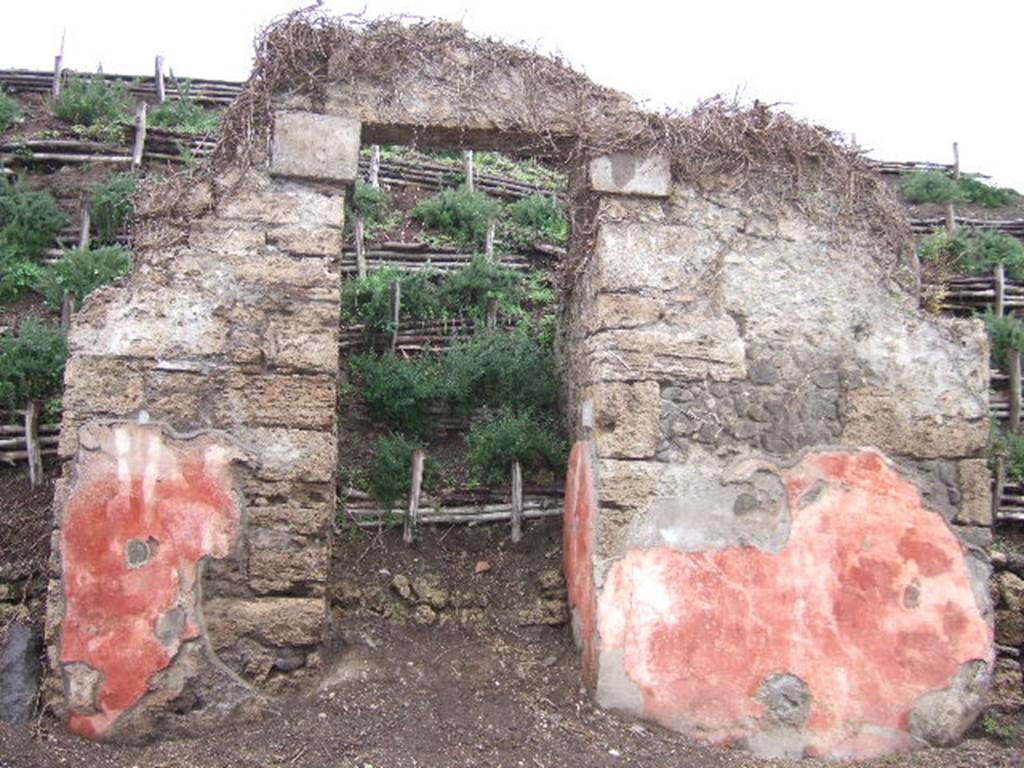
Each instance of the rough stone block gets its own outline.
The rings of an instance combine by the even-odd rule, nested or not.
[[[260,222],[271,225],[312,224],[327,226],[342,226],[344,219],[344,194],[324,194],[297,184],[288,184],[284,182],[277,182],[268,188],[242,190],[231,193],[220,203],[217,213],[222,220],[235,219],[248,222]]]
[[[593,398],[594,405],[595,431],[594,438],[599,456],[607,458],[651,458],[657,449],[659,439],[660,387],[656,381],[632,383],[609,383],[597,384],[590,389],[588,396]]]
[[[597,271],[594,278],[596,291],[614,292],[654,290],[672,292],[678,301],[690,296],[704,296],[707,292],[722,246],[712,232],[697,227],[651,223],[620,223],[600,222],[594,256]]]
[[[306,255],[340,257],[342,252],[343,244],[343,231],[341,227],[305,226],[285,226],[275,228],[267,232],[266,239],[269,244],[289,253],[297,255]]]
[[[916,411],[917,401],[908,399],[903,392],[885,389],[859,388],[847,393],[842,440],[847,444],[874,447],[891,454],[916,456],[922,458],[957,458],[978,456],[987,446],[990,434],[990,426],[987,418],[970,421],[954,416],[944,418],[937,414],[919,415]]]
[[[248,509],[248,523],[255,528],[273,529],[308,536],[323,536],[328,526],[330,510],[326,508],[311,508],[287,505],[251,505]]]
[[[266,246],[266,233],[260,225],[246,225],[232,222],[225,225],[212,222],[194,223],[190,229],[188,239],[189,247],[218,254],[238,254],[251,252]]]
[[[82,414],[100,414],[114,416],[127,416],[142,407],[144,399],[144,375],[140,369],[142,363],[115,358],[85,355],[70,357],[66,365],[65,372],[66,387],[63,404],[65,409]]]
[[[630,293],[614,294],[602,293],[595,296],[589,307],[585,308],[584,329],[586,333],[591,334],[599,331],[638,327],[657,323],[660,317],[660,309],[659,302],[652,298]]]
[[[277,111],[274,116],[274,127],[271,154],[270,172],[274,175],[346,183],[353,182],[357,177],[361,126],[359,121],[334,115],[325,115],[308,112],[295,112]]]
[[[671,167],[670,158],[664,154],[649,154],[643,155],[633,152],[618,152],[595,158],[590,162],[590,175],[591,185],[594,191],[607,193],[661,197],[667,197],[671,191]]]
[[[280,647],[316,645],[321,641],[325,611],[325,604],[323,598],[302,598],[279,597],[250,600],[227,598],[217,598],[206,601],[203,612],[207,628],[215,649],[236,645],[242,638],[251,638],[266,645]]]
[[[597,486],[601,506],[608,505],[630,508],[642,506],[657,489],[659,480],[666,468],[664,464],[651,461],[627,461],[611,459],[602,459],[597,462]]]
[[[318,431],[277,428],[252,428],[246,427],[237,429],[236,434],[241,443],[256,457],[256,473],[260,478],[270,480],[301,480],[309,482],[330,482],[334,476],[337,447],[333,431]]]
[[[603,331],[590,337],[584,342],[584,353],[595,381],[676,380],[703,380],[726,381],[745,378],[747,371],[744,344],[734,320],[728,316],[714,317],[694,317],[690,325],[682,326],[661,325],[630,330]]]
[[[281,530],[250,528],[247,539],[249,554],[249,584],[255,592],[260,594],[288,592],[293,593],[298,588],[304,588],[307,594],[322,594],[328,571],[327,548],[323,541],[295,535]]]
[[[985,459],[970,459],[959,462],[959,487],[961,499],[959,512],[957,516],[959,522],[988,526],[992,524],[992,495],[991,488],[992,476]]]

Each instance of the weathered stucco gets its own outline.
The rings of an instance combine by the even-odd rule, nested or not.
[[[737,743],[763,755],[859,757],[957,739],[978,714],[994,660],[985,553],[991,502],[982,453],[988,440],[986,343],[979,322],[938,319],[918,311],[916,297],[896,275],[906,271],[867,230],[829,224],[782,201],[752,203],[726,179],[709,177],[703,186],[675,183],[667,200],[655,201],[611,190],[597,203],[595,251],[574,287],[563,348],[578,438],[569,475],[593,451],[595,495],[589,510],[568,490],[565,524],[592,547],[590,570],[567,558],[570,595],[581,616],[594,605],[593,636],[582,638],[583,657],[597,701],[717,743]]]
[[[156,675],[168,667],[184,643],[200,637],[203,623],[199,601],[202,558],[224,558],[237,546],[241,525],[239,507],[232,486],[230,464],[245,458],[233,442],[208,434],[181,441],[166,434],[158,424],[91,425],[80,432],[79,453],[61,527],[60,546],[65,603],[58,660],[63,676],[71,730],[89,737],[104,737],[122,713],[140,704]]]

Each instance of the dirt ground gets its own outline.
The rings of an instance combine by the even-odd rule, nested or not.
[[[598,709],[580,686],[579,664],[564,617],[564,586],[556,579],[561,557],[561,533],[557,519],[530,524],[521,543],[512,545],[504,525],[426,529],[414,547],[403,546],[399,529],[341,532],[336,541],[332,593],[333,653],[316,681],[285,697],[266,701],[256,718],[189,739],[134,747],[99,745],[68,735],[51,714],[42,712],[31,725],[15,728],[0,723],[0,768],[48,768],[52,766],[167,768],[267,768],[279,766],[386,768],[472,766],[514,767],[652,766],[762,767],[788,764],[758,760],[741,751],[709,748],[652,725]],[[998,740],[979,726],[977,736],[952,749],[931,749],[860,765],[927,768],[1020,768],[1024,763],[1024,745]],[[37,541],[46,530],[48,492],[16,492],[18,473],[0,471],[3,518],[17,510],[20,523]],[[7,560],[16,526],[6,527],[2,560]]]

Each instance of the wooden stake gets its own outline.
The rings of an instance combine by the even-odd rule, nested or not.
[[[166,99],[166,93],[164,75],[164,56],[157,55],[155,61],[155,79],[156,95],[158,103],[163,103]]]
[[[43,470],[41,450],[38,432],[39,406],[35,400],[30,400],[26,406],[25,415],[25,430],[26,450],[29,472],[30,485],[34,488],[40,485],[43,481]]]
[[[954,204],[951,201],[946,204],[946,224],[948,232],[955,232],[956,228]],[[960,173],[959,160],[958,143],[954,141],[953,146],[954,159],[953,174],[954,179],[958,181],[961,175]]]
[[[381,152],[380,145],[375,144],[371,146],[371,153],[368,176],[368,183],[375,188],[379,188],[380,184],[379,178],[381,157]]]
[[[1021,355],[1019,350],[1012,349],[1007,353],[1009,372],[1009,429],[1012,434],[1020,434],[1021,383]]]
[[[514,543],[518,542],[522,539],[523,493],[522,468],[519,460],[514,460],[512,467],[512,493],[511,534],[511,538]]]
[[[70,326],[72,316],[75,310],[75,298],[73,294],[69,293],[65,293],[63,296],[61,314],[61,327],[67,330]]]
[[[492,220],[488,224],[486,235],[485,248],[485,254],[492,259],[494,255],[494,243],[496,231],[496,222]]]
[[[465,179],[465,185],[468,190],[473,191],[474,189],[474,171],[473,150],[465,150],[463,156]]]
[[[146,122],[147,106],[144,101],[140,101],[136,114],[136,127],[134,141],[132,160],[131,164],[133,169],[141,166],[144,153],[144,148],[146,136]]]
[[[397,347],[399,329],[399,325],[401,298],[401,285],[400,281],[396,280],[390,283],[391,301],[391,310],[392,330],[391,349],[393,353]]]
[[[358,278],[365,278],[367,273],[367,268],[365,252],[365,223],[362,217],[356,217],[354,224],[354,229],[356,250],[357,272]]]
[[[998,263],[994,269],[994,276],[995,294],[994,301],[995,305],[994,309],[997,316],[1002,317],[1005,313],[1005,269],[1003,263]]]
[[[63,66],[62,68],[63,53],[65,45],[66,33],[66,27],[62,33],[61,45],[59,54],[55,56],[53,77],[51,89],[53,97],[58,98],[61,92],[61,85]]]
[[[492,331],[496,330],[497,324],[497,316],[498,304],[497,299],[488,299],[486,307],[486,328],[488,331]]]
[[[411,485],[408,509],[404,520],[403,533],[403,541],[407,544],[413,543],[420,501],[425,454],[422,449],[418,448],[413,451],[412,458],[412,470]]]
[[[993,521],[998,520],[1006,478],[1005,458],[999,455],[996,460],[994,491],[992,497],[992,517]]]
[[[88,202],[83,202],[81,206],[80,213],[79,250],[88,250],[90,243],[91,216],[90,209]]]

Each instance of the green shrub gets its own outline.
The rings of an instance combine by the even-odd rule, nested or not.
[[[565,175],[547,166],[533,158],[517,159],[495,152],[476,152],[474,156],[475,166],[483,173],[490,173],[511,178],[528,184],[555,189],[562,188],[566,185]]]
[[[475,479],[484,484],[505,484],[509,482],[511,464],[518,459],[525,470],[540,468],[548,468],[557,471],[564,466],[568,453],[568,442],[560,435],[556,425],[551,419],[529,411],[516,414],[508,410],[502,410],[487,420],[474,424],[467,437],[471,471]]]
[[[939,203],[960,202],[964,200],[964,194],[957,182],[945,172],[937,170],[923,170],[909,172],[903,176],[901,185],[904,198],[911,203]]]
[[[483,193],[461,187],[456,189],[446,189],[434,196],[419,203],[413,211],[412,215],[428,227],[439,230],[459,242],[469,244],[482,244],[485,240],[489,222],[495,219],[500,209],[500,203]]]
[[[1024,244],[1013,236],[992,230],[974,230],[964,235],[967,242],[966,248],[960,260],[963,270],[970,274],[991,274],[995,266],[1002,264],[1007,275],[1013,279],[1024,279]]]
[[[16,334],[0,336],[0,408],[11,409],[23,407],[29,400],[43,400],[60,391],[63,379],[63,370],[67,352],[64,336],[60,328],[40,323],[31,317],[22,322]]]
[[[0,87],[0,134],[8,129],[17,121],[21,114],[21,110],[18,102]]]
[[[190,133],[214,133],[219,126],[220,116],[217,112],[205,109],[192,98],[190,81],[186,80],[181,82],[179,98],[171,98],[152,107],[148,112],[147,123],[152,126],[178,129]]]
[[[977,177],[963,176],[959,179],[954,179],[943,171],[929,170],[927,171],[914,171],[904,175],[902,182],[902,189],[905,199],[911,203],[971,203],[989,207],[996,207],[1016,204],[1018,196],[1013,189],[991,186]]]
[[[365,277],[348,280],[343,285],[341,297],[341,317],[344,322],[354,324],[365,324],[369,332],[389,333],[393,331],[390,284],[396,280],[400,283],[401,297],[400,312],[402,317],[424,319],[441,316],[442,310],[437,289],[429,272],[404,272],[396,268],[383,268],[368,272]]]
[[[386,222],[391,205],[390,195],[382,189],[360,181],[356,181],[355,188],[350,204],[351,218],[361,217],[368,226],[380,225]]]
[[[926,261],[940,261],[955,271],[976,275],[989,275],[998,264],[1003,264],[1007,276],[1013,279],[1024,279],[1024,244],[1012,236],[992,230],[959,229],[952,233],[944,230],[936,232],[923,240],[920,248],[921,258]]]
[[[470,407],[487,406],[494,408],[504,407],[516,411],[532,409],[542,412],[556,409],[559,392],[559,386],[552,352],[526,333],[518,331],[505,333],[479,333],[452,346],[444,358],[443,367],[445,395],[454,403]]]
[[[990,469],[995,470],[995,462],[996,458],[1002,458],[1005,463],[1006,474],[1011,480],[1020,481],[1024,480],[1024,435],[1014,435],[1000,426],[998,422],[993,419],[989,451]]]
[[[13,254],[0,246],[0,305],[11,303],[18,300],[24,293],[35,286],[44,272],[44,268],[36,262]]]
[[[54,115],[60,120],[68,124],[88,126],[113,124],[129,119],[130,96],[123,83],[106,81],[100,71],[89,77],[74,75],[65,83],[53,106]]]
[[[362,381],[362,395],[372,416],[401,433],[424,438],[430,434],[433,421],[428,411],[429,404],[441,394],[438,384],[439,378],[434,361],[426,357],[407,360],[390,353],[380,354],[368,353],[352,357],[350,365],[353,371]]]
[[[67,292],[75,297],[76,305],[80,306],[86,296],[97,288],[130,271],[132,255],[126,248],[115,246],[109,246],[96,249],[66,251],[63,258],[55,264],[45,269],[34,287],[52,308],[57,309],[61,308],[64,296]]]
[[[999,366],[1005,369],[1007,361],[1007,353],[1013,349],[1024,352],[1024,322],[1012,315],[1000,316],[996,314],[991,310],[986,310],[983,319],[989,336],[992,358]]]
[[[41,257],[54,242],[56,236],[67,221],[55,198],[49,192],[31,189],[22,181],[12,184],[0,178],[0,253],[5,258],[35,259]]]
[[[467,315],[481,317],[485,314],[488,302],[493,298],[507,310],[514,310],[522,294],[522,278],[516,271],[501,265],[485,255],[478,254],[473,256],[469,264],[448,276],[441,289],[444,307],[451,315]]]
[[[411,490],[411,479],[412,457],[416,444],[401,435],[389,435],[378,442],[370,468],[368,482],[370,496],[389,511],[401,500],[407,498]],[[425,458],[422,483],[422,490],[430,490],[435,486],[439,475],[439,462],[428,454]]]
[[[136,190],[137,180],[133,173],[123,172],[113,174],[95,188],[90,196],[90,208],[92,232],[96,242],[108,245],[113,244],[133,211],[133,198]]]
[[[29,289],[35,286],[44,273],[44,267],[34,262],[23,258],[6,256],[0,248],[0,304],[16,301]]]
[[[964,199],[968,202],[988,207],[996,207],[1014,205],[1019,196],[1013,189],[996,187],[988,184],[978,178],[969,176],[962,176],[958,183]]]
[[[507,207],[508,220],[507,235],[516,245],[530,246],[538,242],[546,242],[564,245],[568,237],[568,220],[561,204],[556,197],[537,194],[519,200]]]

